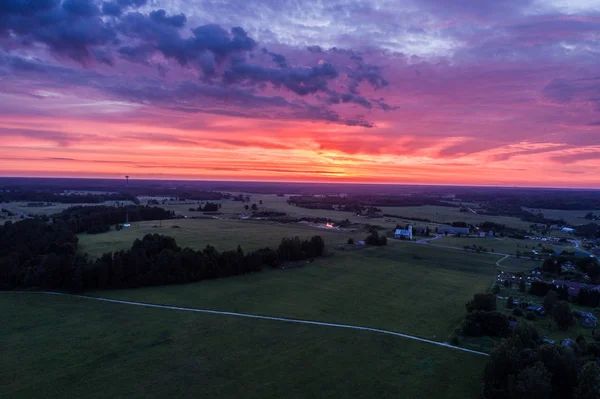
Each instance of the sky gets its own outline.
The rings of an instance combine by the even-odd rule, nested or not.
[[[1,0],[0,11],[0,176],[84,177],[158,179],[294,181],[580,187],[600,188],[600,0],[409,0],[403,1],[317,0]]]

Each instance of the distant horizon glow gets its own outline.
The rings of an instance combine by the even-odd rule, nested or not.
[[[330,2],[279,0],[232,2],[172,0],[161,11],[146,0],[101,1],[91,0],[60,0],[28,6],[17,3],[0,4],[0,176],[37,177],[120,178],[130,174],[133,179],[352,183],[579,188],[600,188],[600,40],[600,15],[592,1],[532,0],[469,0],[453,3],[436,0],[389,2],[383,0]]]

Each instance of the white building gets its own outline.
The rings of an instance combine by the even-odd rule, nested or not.
[[[400,229],[396,229],[394,233],[394,238],[399,239],[405,239],[412,240],[413,238],[412,225],[409,225],[407,230]]]

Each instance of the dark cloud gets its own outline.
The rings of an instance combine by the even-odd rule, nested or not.
[[[269,51],[265,48],[263,48],[263,53],[267,54],[271,57],[273,62],[279,66],[281,68],[287,68],[287,65],[288,66],[286,57],[280,54],[274,53]]]
[[[100,11],[96,5],[92,0],[65,0],[62,5],[64,10],[68,13],[74,16],[84,17],[87,18],[96,16],[100,14]]]
[[[113,1],[109,2],[103,2],[102,5],[102,13],[106,15],[117,17],[121,15],[123,11],[121,6],[117,3]]]
[[[151,104],[189,112],[200,106],[199,98],[229,107],[235,105],[242,108],[241,114],[247,115],[245,109],[273,107],[282,107],[290,110],[283,118],[315,119],[357,126],[373,126],[361,118],[348,119],[329,109],[330,105],[348,103],[356,104],[368,109],[393,110],[382,100],[370,100],[358,91],[363,82],[375,89],[381,89],[388,84],[377,66],[365,63],[361,55],[350,49],[334,48],[324,50],[317,46],[308,47],[304,54],[322,52],[325,60],[310,60],[306,66],[300,61],[289,62],[287,53],[262,48],[262,56],[256,52],[257,42],[239,25],[229,29],[211,23],[184,30],[187,20],[184,14],[170,15],[163,9],[142,13],[134,9],[147,4],[146,0],[114,0],[108,1],[86,0],[13,0],[0,3],[0,34],[11,32],[0,43],[9,52],[27,45],[35,53],[35,44],[43,44],[58,58],[71,58],[91,71],[84,73],[79,70],[50,65],[17,57],[7,60],[9,69],[39,76],[49,74],[54,81],[67,86],[87,87],[105,92],[116,98],[143,104]],[[127,72],[124,62],[138,64],[155,70],[162,79],[141,84],[139,79],[123,84],[122,78],[93,72],[94,63],[116,67],[120,73]],[[260,95],[273,89],[303,97],[303,101],[291,101],[279,95]],[[175,70],[185,73],[183,80],[167,83],[165,77]],[[209,112],[234,112],[234,110],[211,108]],[[7,69],[0,68],[0,74],[6,74]]]
[[[265,67],[259,65],[240,62],[234,64],[225,72],[224,77],[225,81],[229,83],[244,82],[264,83],[268,82],[278,88],[283,86],[297,94],[303,96],[320,92],[326,92],[329,81],[338,77],[338,72],[332,65],[327,63],[309,68],[292,67],[281,69],[277,69]]]
[[[116,40],[116,33],[99,18],[99,11],[96,5],[90,0],[68,0],[64,2],[47,0],[31,1],[18,0],[5,3],[0,7],[0,32],[12,32],[16,39],[24,44],[38,42],[47,45],[55,54],[71,58],[81,63],[85,63],[92,59],[91,50],[94,46],[106,45]]]
[[[184,26],[187,20],[186,16],[184,14],[180,14],[171,16],[167,16],[166,11],[162,9],[150,12],[150,18],[155,22],[170,25],[176,28],[180,28]]]

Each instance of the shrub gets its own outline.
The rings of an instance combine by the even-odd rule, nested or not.
[[[514,298],[511,296],[509,296],[507,300],[506,307],[506,308],[510,309],[514,308]]]
[[[522,309],[517,307],[518,308],[514,308],[512,314],[513,312],[513,315],[517,316],[522,317],[523,315],[524,314]]]
[[[479,293],[474,295],[474,298],[465,305],[468,313],[479,310],[484,311],[492,311],[496,310],[496,297],[491,293]]]
[[[354,244],[354,240],[353,238],[349,238],[347,242],[349,245],[353,245]]]
[[[527,312],[526,316],[524,317],[528,320],[532,321],[536,320],[536,316],[534,312]]]

